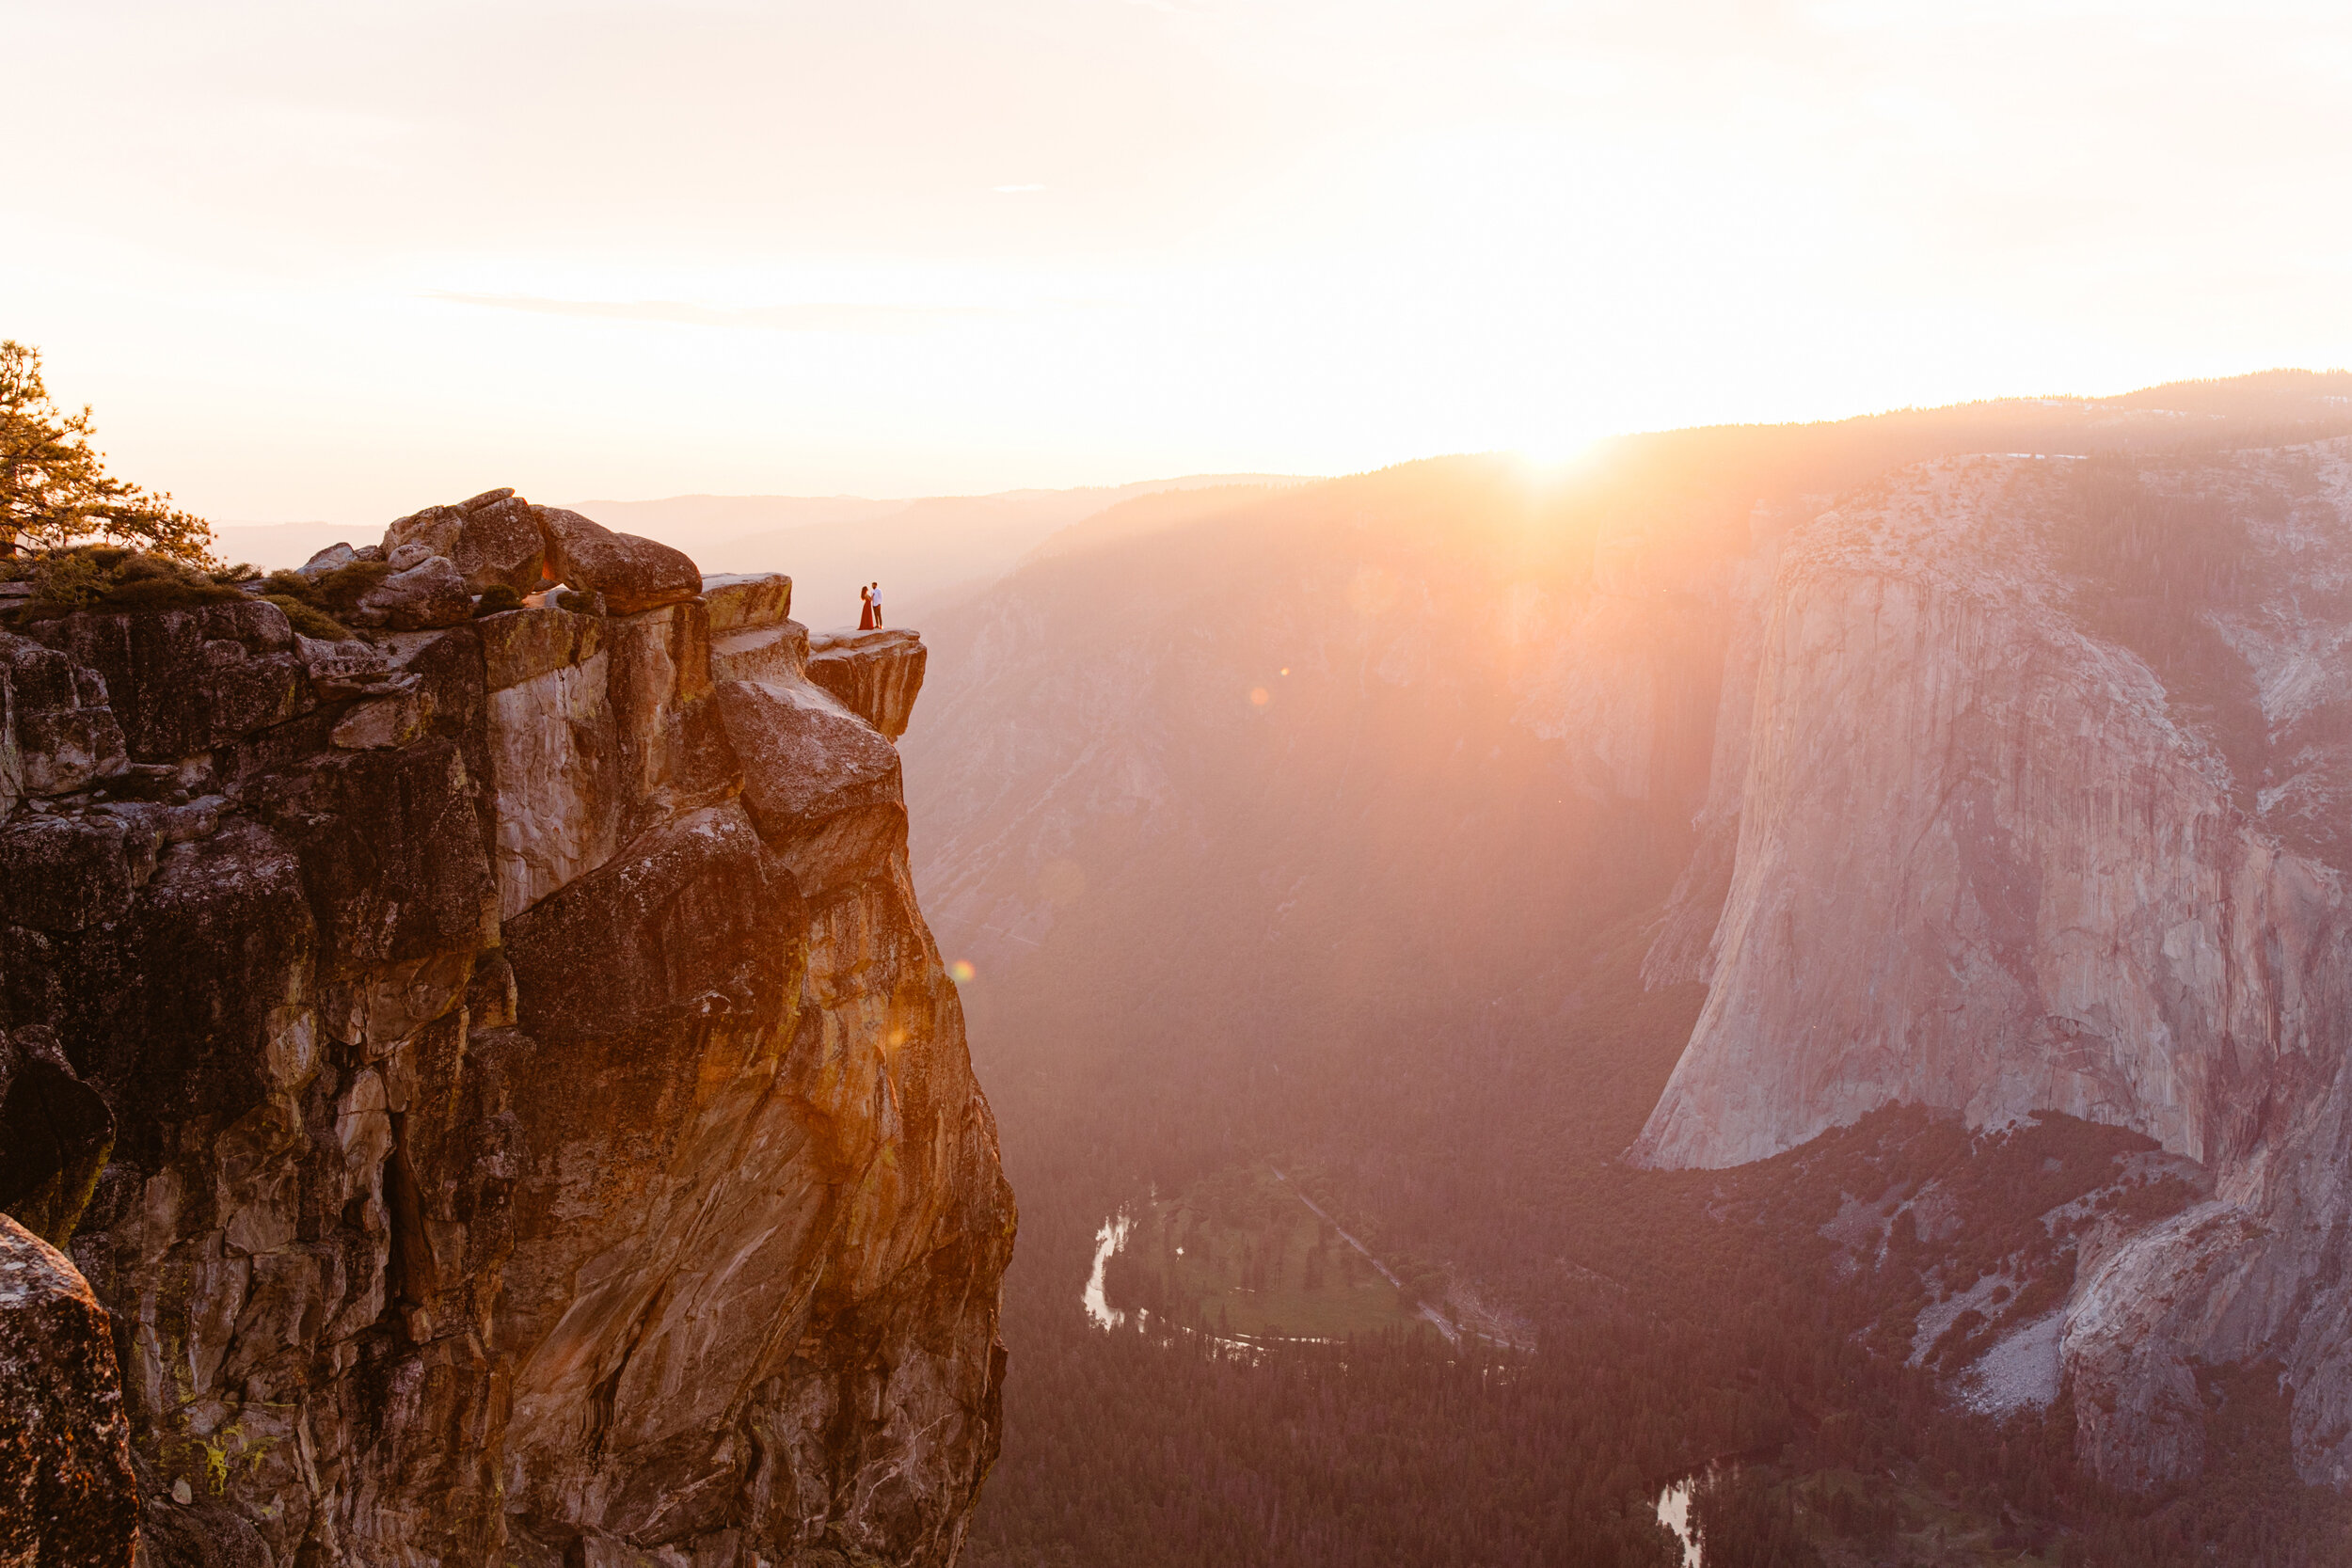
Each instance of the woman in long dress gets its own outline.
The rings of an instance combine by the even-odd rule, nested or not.
[[[861,631],[872,629],[874,625],[874,609],[871,601],[870,589],[866,586],[862,585],[860,590],[861,609],[861,616],[858,627]]]

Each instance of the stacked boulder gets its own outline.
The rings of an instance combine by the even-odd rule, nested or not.
[[[377,562],[386,570],[346,617],[360,627],[414,630],[454,625],[469,618],[481,595],[504,588],[520,597],[561,584],[598,601],[609,613],[629,615],[695,597],[702,584],[697,567],[684,553],[649,539],[615,532],[573,511],[532,504],[505,486],[458,503],[432,506],[393,521],[379,546],[358,548],[342,543],[320,552],[299,570],[314,582],[345,566]]]

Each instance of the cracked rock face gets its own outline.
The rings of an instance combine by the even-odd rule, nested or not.
[[[855,1558],[946,1564],[998,1444],[997,1290],[1014,1226],[987,1106],[969,1072],[960,1006],[910,886],[895,748],[787,660],[767,659],[742,727],[714,676],[710,606],[657,568],[638,585],[666,602],[607,618],[537,608],[339,644],[299,642],[269,604],[46,623],[42,646],[0,632],[0,1024],[5,1201],[63,1244],[87,1283],[85,1329],[115,1362],[148,1561],[741,1565]],[[499,492],[400,522],[384,553],[421,546],[421,570],[536,576],[537,509]],[[726,637],[790,638],[788,590],[723,594]],[[90,1561],[126,1561],[120,1542],[89,1526]],[[0,1345],[35,1320],[0,1300]]]
[[[1686,876],[1652,963],[1712,981],[1699,1024],[1634,1153],[1658,1165],[1724,1165],[1767,1156],[1887,1102],[1920,1101],[1992,1124],[2044,1106],[2139,1131],[2211,1169],[2215,1196],[2086,1267],[2060,1331],[2087,1460],[2108,1481],[2141,1486],[2196,1471],[2202,1462],[2194,1363],[2281,1359],[2294,1392],[2297,1462],[2309,1481],[2352,1483],[2352,930],[2344,809],[2352,800],[2352,442],[2142,465],[2137,474],[2023,458],[1960,458],[1907,469],[1788,535],[1768,591],[1753,596],[1725,682],[1743,706],[1722,732],[1702,835],[1721,839],[1713,870]]]

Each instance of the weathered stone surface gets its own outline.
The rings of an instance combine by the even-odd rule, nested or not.
[[[47,1568],[131,1568],[139,1513],[109,1318],[65,1256],[0,1213],[0,1562]]]
[[[291,628],[278,607],[258,601],[209,605],[197,610],[121,614],[81,612],[32,627],[34,637],[102,677],[105,698],[131,757],[141,762],[176,762],[307,711],[314,702]]]
[[[516,979],[520,1027],[543,1041],[627,1035],[679,1009],[739,1004],[779,1017],[780,997],[727,996],[748,954],[787,952],[807,920],[794,887],[772,879],[752,824],[739,804],[730,802],[678,817],[652,830],[602,867],[576,880],[505,926],[505,951]]]
[[[583,657],[557,662],[490,691],[488,734],[496,789],[496,864],[501,915],[510,919],[610,858],[620,843],[624,763],[608,689],[611,658],[599,649]],[[494,673],[531,668],[539,655],[557,643],[572,655],[594,642],[566,635],[555,639],[519,636],[505,643],[504,671],[499,636],[488,638]],[[488,619],[530,626],[534,616],[540,628],[564,633],[564,623],[596,621],[551,610],[527,610]]]
[[[531,505],[511,492],[491,492],[489,500],[479,498],[463,505],[465,516],[453,559],[470,594],[481,594],[493,586],[503,585],[524,594],[539,588],[547,557],[546,538]]]
[[[605,623],[599,618],[576,614],[552,606],[535,606],[484,617],[476,626],[484,645],[486,689],[494,693],[564,666],[581,663],[594,657],[603,645]]]
[[[743,794],[761,835],[787,862],[803,892],[813,898],[839,889],[903,850],[906,828],[900,768],[897,751],[871,727],[813,686],[732,681],[718,688],[719,710],[744,771]]]
[[[709,643],[703,606],[694,600],[608,622],[611,702],[622,737],[625,836],[632,835],[654,818],[706,803],[714,792],[726,792],[734,770],[732,759],[710,746],[718,728],[709,709]]]
[[[115,1310],[148,1552],[161,1563],[660,1562],[734,1568],[806,1560],[811,1549],[946,1568],[996,1444],[1002,1357],[993,1330],[1013,1220],[951,987],[912,897],[892,747],[810,686],[798,693],[864,736],[866,765],[890,775],[858,864],[821,790],[782,848],[762,841],[712,686],[707,607],[691,596],[609,620],[539,609],[350,643],[231,644],[244,658],[281,656],[303,699],[251,728],[182,711],[228,654],[121,662],[167,750],[97,796],[11,801],[0,823],[1,1197],[61,1230],[86,1196],[72,1245],[96,1295]],[[498,494],[406,520],[388,545],[405,561],[515,499]]]
[[[395,751],[323,756],[305,769],[259,781],[247,792],[248,806],[297,850],[321,933],[342,965],[355,969],[495,945],[497,895],[476,807],[483,782],[471,776],[456,741],[437,736]]]
[[[23,797],[68,794],[97,779],[120,772],[128,763],[120,730],[109,707],[103,679],[61,653],[14,634],[0,631],[0,820],[4,820]]]
[[[400,552],[394,551],[394,570],[359,599],[350,617],[356,625],[412,630],[453,626],[468,620],[472,605],[464,577],[444,554],[429,554],[402,568]]]
[[[539,507],[533,509],[549,545],[548,571],[554,578],[581,592],[600,594],[612,613],[626,616],[699,595],[703,577],[691,559],[681,552],[652,540],[610,531],[581,515],[560,508]]]
[[[388,528],[380,546],[388,561],[394,551],[405,545],[416,544],[423,546],[431,555],[453,557],[463,528],[466,514],[459,506],[436,505],[394,520]]]
[[[790,616],[792,578],[781,574],[705,576],[701,580],[701,593],[707,606],[710,634],[716,638],[779,626]]]
[[[383,651],[357,639],[335,641],[317,640],[296,634],[296,646],[315,694],[324,702],[361,696],[389,694],[405,686]]]
[[[709,663],[714,681],[745,680],[794,683],[805,681],[810,634],[799,623],[787,620],[776,626],[732,633],[713,641]]]
[[[70,932],[114,918],[128,909],[135,889],[136,870],[125,824],[115,816],[23,814],[0,830],[0,920],[40,930]],[[152,868],[151,844],[145,866]]]
[[[903,736],[922,684],[928,655],[918,634],[907,628],[884,628],[868,631],[818,634],[810,637],[806,678],[828,691],[891,740]]]

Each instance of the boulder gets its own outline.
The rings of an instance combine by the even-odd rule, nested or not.
[[[908,628],[818,634],[810,638],[806,678],[832,693],[846,706],[893,741],[904,735],[925,674],[928,653],[917,633]]]
[[[502,916],[512,917],[610,858],[619,847],[625,768],[622,739],[610,699],[611,657],[605,646],[608,622],[549,607],[532,607],[476,622],[485,651],[489,769],[496,787],[496,871]]]
[[[465,515],[459,507],[437,504],[397,519],[388,527],[380,546],[387,560],[401,546],[412,543],[422,544],[431,555],[453,556],[464,526]]]
[[[743,771],[743,797],[762,838],[782,856],[804,894],[814,898],[881,870],[904,845],[906,827],[899,757],[894,745],[813,686],[736,681],[716,688],[720,715]]]
[[[707,605],[710,633],[715,637],[779,626],[787,620],[791,607],[792,578],[780,573],[751,575],[714,575],[702,578],[702,595]]]
[[[316,553],[296,570],[297,574],[315,582],[342,567],[356,562],[359,557],[354,546],[346,542],[339,542]]]
[[[110,1320],[69,1259],[6,1215],[0,1215],[0,1562],[54,1568],[130,1568],[137,1540],[138,1505]]]
[[[628,816],[623,836],[633,837],[657,815],[673,813],[686,806],[685,797],[701,794],[713,781],[698,776],[695,742],[707,736],[691,721],[709,697],[708,641],[703,604],[689,600],[630,616],[613,616],[605,623],[611,655],[609,692],[622,742],[623,783]],[[731,758],[721,765],[733,772]]]
[[[704,579],[692,561],[680,551],[652,540],[613,531],[579,514],[559,508],[536,507],[532,509],[549,546],[549,574],[578,591],[601,594],[612,613],[627,615],[700,595]]]
[[[449,558],[437,552],[388,576],[359,600],[352,618],[363,626],[382,626],[397,630],[417,630],[451,626],[464,622],[471,614],[471,601],[462,576]],[[403,551],[396,549],[392,552],[396,560]]]
[[[478,594],[498,584],[510,587],[519,594],[529,594],[541,586],[547,557],[547,543],[532,506],[510,491],[489,493],[493,499],[465,502],[465,518],[453,558],[470,593]]]

